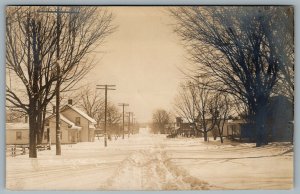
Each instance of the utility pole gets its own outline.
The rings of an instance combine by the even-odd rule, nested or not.
[[[128,112],[128,139],[130,135],[130,126],[131,118],[130,120],[131,116],[130,118],[131,114],[133,117],[133,112]]]
[[[125,106],[129,106],[129,104],[123,103],[119,103],[119,106],[122,106],[123,110],[123,124],[122,122],[123,126],[122,124],[123,133],[122,137],[124,140],[124,135],[125,131],[124,126],[124,110]]]
[[[116,90],[116,89],[112,87],[116,87],[116,85],[97,85],[97,88],[95,89],[104,89],[105,91],[105,115],[104,130],[104,146],[107,147],[107,128],[106,130],[107,126],[107,91],[110,90]]]
[[[133,116],[134,118],[134,113],[132,111],[132,128],[131,133],[133,136],[134,126],[134,120]]]
[[[136,129],[136,125],[135,120],[136,120],[133,116],[132,120],[133,128],[132,133],[133,135]]]
[[[60,46],[59,42],[61,30],[61,14],[66,13],[73,14],[71,13],[76,13],[78,14],[80,12],[70,11],[61,11],[59,6],[58,5],[55,11],[43,11],[41,10],[36,12],[45,13],[52,13],[56,14],[56,18],[57,22],[56,26],[57,36],[56,44],[57,48],[56,56],[57,78],[56,91],[56,155],[61,155],[61,139],[60,120],[60,80],[60,62]]]

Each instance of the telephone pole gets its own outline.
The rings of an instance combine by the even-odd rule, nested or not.
[[[129,104],[123,103],[119,103],[119,106],[122,106],[123,110],[123,124],[122,122],[123,126],[122,124],[123,133],[122,137],[124,140],[124,135],[125,131],[124,126],[124,114],[125,106],[129,106]]]
[[[56,61],[57,75],[56,94],[56,119],[56,155],[61,155],[61,139],[60,120],[60,80],[61,82],[60,77],[60,62],[61,64],[60,57],[60,45],[59,41],[61,32],[61,14],[66,13],[72,14],[73,13],[80,13],[77,11],[62,11],[58,5],[55,11],[43,11],[41,10],[36,12],[43,13],[51,13],[56,14],[56,18],[57,22],[56,26],[57,36],[56,44],[57,48],[56,53]]]
[[[133,112],[128,112],[128,137],[129,139],[130,131],[130,126],[131,118],[130,120],[131,116],[130,118],[131,114],[133,118]]]
[[[95,89],[101,89],[105,90],[105,115],[104,130],[104,146],[107,147],[107,128],[106,130],[107,126],[107,91],[110,90],[117,90],[113,87],[116,87],[116,85],[97,85],[97,88]]]
[[[132,117],[132,123],[133,127],[132,134],[134,134],[136,130],[135,119],[136,118]]]
[[[133,136],[134,126],[134,114],[135,113],[131,112],[132,118],[132,126],[131,133]]]

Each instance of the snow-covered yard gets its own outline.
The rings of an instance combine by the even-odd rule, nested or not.
[[[62,146],[62,156],[56,156],[54,145],[51,150],[39,152],[37,159],[31,159],[26,155],[14,157],[7,157],[6,164],[7,168],[6,181],[7,189],[16,190],[130,190],[179,190],[202,189],[291,189],[293,184],[293,153],[291,144],[275,143],[256,149],[253,144],[231,144],[221,145],[217,142],[204,143],[202,139],[179,138],[175,139],[168,139],[163,135],[157,135],[149,134],[147,129],[140,129],[141,133],[128,138],[109,141],[108,147],[104,148],[103,140]]]

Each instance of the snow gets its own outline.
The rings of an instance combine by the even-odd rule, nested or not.
[[[20,123],[6,123],[6,129],[10,130],[11,129],[27,129],[28,131],[29,127],[29,123],[24,123],[18,122]]]
[[[169,139],[162,135],[149,134],[149,129],[145,128],[140,130],[140,134],[132,135],[128,138],[108,141],[108,147],[104,147],[103,139],[71,145],[62,145],[62,156],[55,156],[55,146],[52,146],[52,150],[38,152],[38,159],[31,159],[26,155],[14,157],[7,157],[6,163],[7,167],[6,184],[8,189],[15,190],[129,190],[186,190],[219,189],[290,189],[293,185],[293,155],[292,146],[287,143],[275,143],[259,148],[250,143],[244,144],[225,142],[224,146],[217,141],[204,142],[198,138],[183,138]]]
[[[58,114],[60,115],[60,119],[67,123],[69,125],[73,127],[74,126],[76,126],[73,122],[69,120],[64,116],[62,114]]]
[[[95,126],[93,125],[89,125],[89,129],[95,129]]]
[[[96,124],[97,123],[94,119],[89,116],[83,111],[76,107],[69,104],[66,104],[65,107],[63,107],[61,111],[62,111],[66,108],[68,108],[66,107],[70,108],[78,113],[88,120],[93,124]]]
[[[70,126],[71,129],[75,129],[80,130],[82,129],[82,127],[74,125],[76,124],[74,123],[65,117],[64,115],[60,114],[60,119]],[[53,114],[48,117],[45,119],[50,119],[56,115],[57,114]]]

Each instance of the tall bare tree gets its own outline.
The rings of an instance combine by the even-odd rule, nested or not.
[[[62,10],[67,9],[75,9],[80,13],[71,15],[65,14],[61,16],[60,30],[56,29],[56,17],[49,13],[39,13],[39,11],[50,11],[55,8],[47,6],[31,7],[23,6],[25,7],[8,7],[6,11],[6,68],[10,74],[7,78],[6,92],[7,106],[11,106],[24,111],[29,115],[30,137],[29,148],[30,146],[29,157],[37,157],[36,144],[41,141],[44,127],[43,121],[44,121],[47,106],[55,95],[57,87],[55,83],[59,80],[61,85],[60,89],[63,93],[71,88],[90,71],[94,64],[91,60],[91,55],[97,46],[101,45],[106,37],[113,32],[114,28],[111,23],[113,18],[111,13],[106,10],[101,8],[83,7],[62,7]],[[60,37],[60,59],[57,59],[55,54],[57,50],[57,37]],[[57,72],[57,65],[60,65],[60,73]],[[8,82],[14,80],[13,84]],[[60,36],[56,35],[60,32]]]
[[[155,134],[156,133],[160,132],[158,133],[164,134],[165,132],[165,126],[170,123],[170,115],[166,110],[162,109],[158,109],[154,111],[152,115],[152,130]]]
[[[99,93],[96,89],[94,91],[88,87],[87,86],[84,90],[80,91],[79,98],[77,99],[78,103],[78,106],[84,110],[88,115],[96,120],[98,125],[99,125],[100,121],[101,120],[103,116],[101,113],[104,109],[104,99],[102,98],[101,97]]]
[[[195,62],[196,66],[193,70],[199,75],[210,79],[210,86],[213,90],[226,92],[234,96],[240,101],[247,105],[247,109],[250,120],[256,125],[256,145],[259,146],[267,143],[267,136],[265,124],[266,120],[267,104],[272,93],[274,93],[274,87],[278,81],[281,74],[287,79],[291,79],[291,88],[293,88],[293,74],[284,73],[283,69],[293,69],[293,40],[290,35],[293,28],[293,21],[292,7],[278,7],[274,6],[246,7],[235,6],[229,7],[198,7],[183,7],[171,9],[171,13],[176,20],[175,30],[186,45],[191,61]]]
[[[209,109],[211,116],[215,122],[215,126],[217,131],[217,133],[220,138],[221,143],[223,143],[223,136],[224,128],[226,121],[227,120],[231,110],[230,109],[230,103],[229,98],[227,94],[222,93],[218,92],[220,93],[216,93],[211,100],[210,103]]]
[[[211,106],[215,105],[213,102],[214,98],[213,91],[209,88],[206,81],[201,84],[197,83],[193,83],[189,81],[188,83],[182,85],[178,95],[175,100],[175,110],[179,115],[187,120],[194,128],[196,130],[202,133],[204,137],[204,141],[208,141],[208,132],[212,131],[215,127],[218,118],[214,115],[216,113],[212,111],[216,109]]]
[[[76,94],[77,98],[75,96],[76,101],[78,101],[77,106],[78,106],[85,111],[88,115],[96,120],[98,126],[100,126],[103,122],[104,124],[104,113],[105,115],[104,109],[105,103],[104,105],[104,100],[99,93],[99,91],[95,89],[96,90],[93,90],[88,87],[87,86],[84,90],[80,91],[80,95]],[[119,123],[121,118],[121,114],[118,109],[113,103],[109,102],[108,101],[107,112],[107,121],[108,125],[113,125]]]

